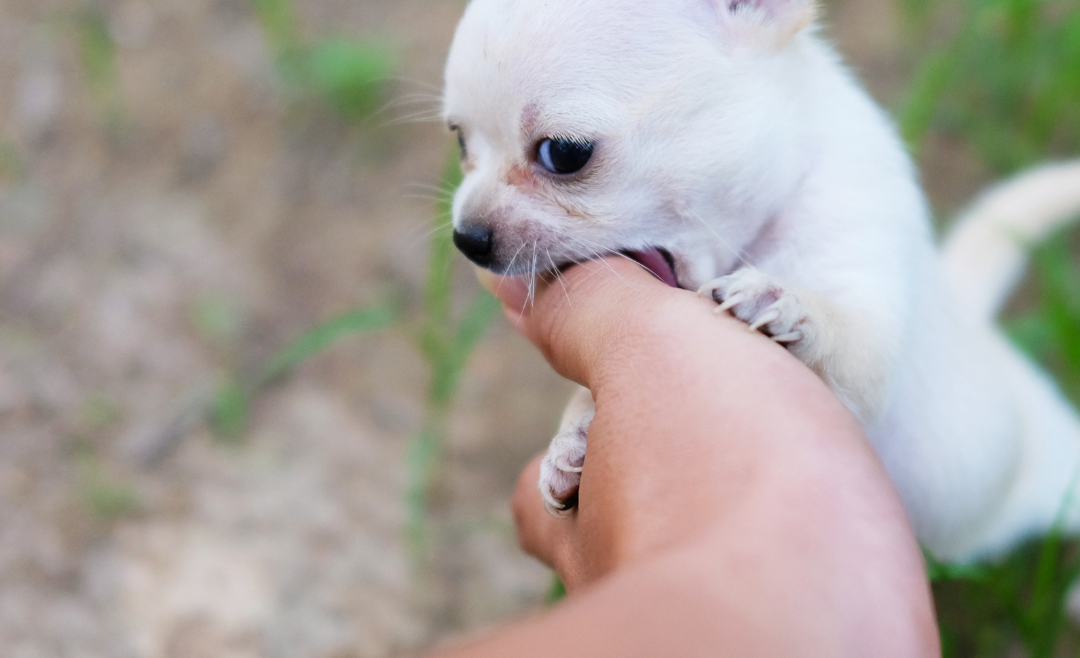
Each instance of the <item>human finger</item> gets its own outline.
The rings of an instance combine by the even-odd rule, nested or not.
[[[569,571],[572,524],[563,519],[557,519],[546,512],[537,484],[539,477],[540,463],[543,457],[542,453],[531,461],[520,476],[512,500],[512,508],[518,541],[523,550],[564,575]]]
[[[673,310],[672,305],[696,305],[703,314],[710,305],[689,292],[668,287],[630,259],[609,258],[578,264],[557,276],[531,284],[519,278],[498,277],[489,273],[480,274],[481,282],[503,301],[507,317],[514,326],[541,350],[555,369],[568,378],[587,386],[598,365],[617,352],[625,353],[641,342],[633,340],[658,330],[678,335],[672,318],[685,317],[684,313]]]

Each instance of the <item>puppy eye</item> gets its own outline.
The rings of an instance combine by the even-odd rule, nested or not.
[[[552,173],[563,175],[576,173],[585,167],[590,160],[594,150],[594,146],[591,142],[578,141],[566,138],[558,137],[554,138],[546,138],[540,142],[537,153],[537,159],[540,165]]]

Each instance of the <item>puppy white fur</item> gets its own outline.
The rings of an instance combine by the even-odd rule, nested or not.
[[[670,255],[679,286],[709,294],[726,310],[779,341],[823,377],[860,420],[897,487],[922,545],[943,560],[967,560],[990,555],[1052,525],[1065,505],[1080,461],[1080,422],[1049,381],[1009,346],[992,325],[992,314],[1023,267],[1023,254],[1014,237],[1035,238],[1080,208],[1080,165],[1046,171],[992,196],[962,224],[942,256],[935,247],[927,208],[907,154],[887,116],[858,86],[832,49],[815,34],[811,0],[472,0],[459,26],[446,69],[445,114],[463,138],[465,177],[454,201],[454,223],[458,232],[483,227],[483,264],[500,273],[529,274],[605,254],[662,250]],[[561,511],[577,486],[593,407],[586,391],[575,399],[544,463],[540,486],[552,510]],[[591,158],[577,173],[556,174],[544,165],[544,140],[590,146]]]

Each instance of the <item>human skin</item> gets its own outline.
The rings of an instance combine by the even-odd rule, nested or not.
[[[561,520],[546,514],[536,486],[539,457],[524,470],[512,503],[522,548],[558,571],[570,594],[556,609],[435,655],[439,658],[520,657],[794,656],[915,657],[941,655],[924,563],[898,498],[856,421],[815,375],[782,348],[729,317],[713,314],[714,304],[691,293],[667,287],[628,260],[611,259],[574,266],[557,282],[543,285],[530,305],[521,281],[482,274],[480,279],[503,301],[508,320],[541,351],[559,374],[590,388],[597,403],[575,515]]]

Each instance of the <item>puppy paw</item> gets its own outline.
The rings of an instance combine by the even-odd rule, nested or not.
[[[747,324],[752,331],[759,331],[777,342],[790,345],[803,340],[805,336],[806,313],[797,296],[766,275],[751,267],[747,267],[707,283],[698,290],[699,295],[709,297],[718,303],[717,313],[728,311]]]
[[[576,505],[578,489],[586,451],[588,424],[584,423],[564,430],[554,437],[540,467],[539,488],[547,511],[554,516],[559,517],[569,516]]]

